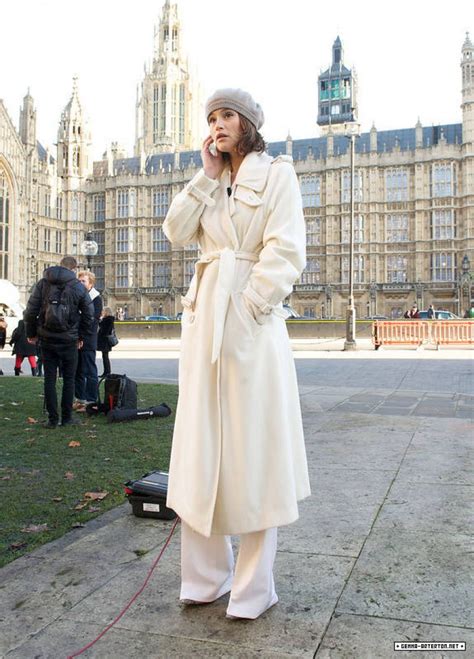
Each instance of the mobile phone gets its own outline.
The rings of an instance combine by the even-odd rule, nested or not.
[[[213,157],[217,156],[217,148],[215,142],[212,142],[209,147],[209,151]]]

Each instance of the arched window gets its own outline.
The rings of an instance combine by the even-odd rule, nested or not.
[[[8,279],[8,254],[9,236],[10,214],[10,190],[7,178],[0,164],[0,279]]]

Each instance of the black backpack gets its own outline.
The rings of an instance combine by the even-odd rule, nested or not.
[[[74,319],[71,312],[71,306],[69,296],[66,290],[66,285],[62,285],[47,283],[47,289],[44,295],[43,316],[43,327],[50,332],[61,333],[69,331],[74,324]]]
[[[108,374],[99,380],[98,395],[98,402],[89,404],[85,411],[90,415],[102,413],[106,414],[110,411],[116,409],[137,409],[137,383],[129,378],[124,374]],[[100,396],[100,383],[104,381],[104,399],[102,404]]]

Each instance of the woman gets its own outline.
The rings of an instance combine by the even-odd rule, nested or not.
[[[202,143],[202,169],[172,202],[163,227],[168,239],[176,245],[198,242],[202,253],[183,306],[179,384],[180,390],[170,466],[168,504],[181,518],[181,600],[194,603],[208,603],[231,591],[227,614],[233,618],[255,618],[278,601],[272,574],[278,527],[298,519],[297,502],[310,494],[296,376],[281,304],[305,266],[305,230],[298,182],[289,156],[273,158],[264,153],[265,143],[258,131],[263,123],[263,111],[249,94],[239,89],[221,89],[207,100],[206,113],[211,134]],[[229,536],[241,535],[239,555],[235,568]]]
[[[3,350],[6,342],[6,340],[7,324],[3,314],[4,313],[0,313],[0,350]],[[3,371],[4,370],[0,369],[0,375],[3,375]]]
[[[30,364],[32,376],[37,376],[36,351],[37,353],[36,345],[29,343],[26,334],[26,327],[24,321],[20,320],[11,337],[10,344],[13,348],[12,351],[12,355],[16,355],[14,370],[15,376],[19,376],[21,372],[21,366],[24,359],[26,357]]]
[[[99,377],[103,377],[111,373],[111,367],[109,353],[112,349],[108,339],[108,336],[114,333],[114,316],[111,308],[105,307],[102,312],[98,330],[97,341],[97,349],[102,352],[103,372]]]

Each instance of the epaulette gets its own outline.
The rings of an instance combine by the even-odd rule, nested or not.
[[[292,164],[293,164],[293,160],[292,156],[288,155],[281,154],[272,159],[271,165],[272,164],[280,162],[286,162]]]

